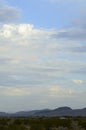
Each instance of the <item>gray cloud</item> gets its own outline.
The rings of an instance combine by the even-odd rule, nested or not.
[[[72,25],[72,28],[71,26],[66,28],[64,28],[58,31],[54,34],[53,33],[52,37],[59,40],[64,41],[63,45],[64,44],[63,50],[69,53],[71,53],[71,55],[76,53],[80,55],[81,54],[82,54],[86,53],[86,42],[85,44],[86,40],[86,16],[85,14],[82,18],[78,18],[80,19],[74,21]]]
[[[17,86],[15,85],[22,87],[26,86],[30,87],[37,86],[43,86],[52,84],[56,84],[57,80],[58,82],[63,81],[66,79],[62,76],[57,75],[58,71],[61,71],[57,69],[43,68],[34,68],[28,67],[30,68],[26,69],[26,72],[24,69],[24,73],[22,69],[19,69],[15,71],[9,72],[9,70],[7,71],[0,72],[0,78],[1,76],[0,81],[0,86],[10,86],[8,87]],[[54,75],[51,74],[54,73]]]
[[[54,34],[53,37],[56,38],[66,39],[73,40],[83,41],[86,40],[86,30],[83,28],[67,28],[69,29],[65,29],[62,31],[56,33],[58,34]]]
[[[71,71],[71,73],[74,73],[84,75],[82,74],[86,75],[86,67],[81,67],[81,68],[74,70]]]
[[[10,63],[12,59],[8,58],[0,58],[0,64],[3,64],[1,65],[5,64],[9,64]]]
[[[0,20],[1,24],[3,22],[12,22],[19,19],[20,15],[20,12],[18,8],[6,5],[0,5]]]
[[[86,39],[86,11],[84,12],[80,12],[81,16],[81,17],[76,19],[71,22],[72,26],[65,28],[64,28],[58,32],[56,32],[58,33],[52,36],[55,38],[68,39],[66,40],[70,39],[68,40],[72,40],[76,41],[74,40],[81,41],[85,41]]]
[[[73,48],[70,48],[71,51],[81,53],[86,53],[86,45],[81,45],[81,46]]]

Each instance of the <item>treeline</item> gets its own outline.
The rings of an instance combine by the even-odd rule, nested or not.
[[[62,118],[52,117],[48,118],[42,117],[37,117],[33,118],[32,117],[28,118],[0,118],[0,130],[86,130],[86,118],[81,118],[79,117],[75,118],[69,117],[71,118],[67,117],[60,117]]]

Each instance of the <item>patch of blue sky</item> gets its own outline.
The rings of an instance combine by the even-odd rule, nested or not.
[[[8,2],[9,4],[14,6],[17,7],[23,11],[21,11],[22,13],[22,21],[20,22],[25,23],[29,23],[33,24],[37,27],[48,28],[60,28],[64,26],[68,26],[68,24],[72,22],[74,19],[78,18],[80,13],[81,7],[78,3],[76,7],[76,5],[75,2],[60,2],[54,3],[47,1],[38,0],[35,2],[30,0],[30,1],[25,0],[24,2],[20,0],[19,1],[15,0],[17,1],[10,1],[8,0]]]

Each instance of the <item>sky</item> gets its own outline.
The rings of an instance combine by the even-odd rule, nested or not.
[[[82,108],[86,107],[86,0],[26,0],[0,0],[0,111],[10,112],[14,112],[24,110],[44,109],[47,108],[52,109],[64,106],[68,106],[74,109],[78,108]]]

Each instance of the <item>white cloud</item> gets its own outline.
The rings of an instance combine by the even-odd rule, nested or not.
[[[3,24],[5,25],[1,26],[1,30],[0,35],[4,37],[2,38],[8,38],[9,39],[10,37],[12,43],[12,39],[13,40],[17,41],[16,40],[20,41],[20,42],[16,44],[18,44],[21,42],[21,44],[24,44],[26,39],[28,45],[29,44],[30,44],[28,40],[39,40],[40,39],[41,40],[43,38],[48,39],[51,34],[53,34],[53,31],[49,31],[41,29],[35,29],[33,25],[29,24]],[[17,43],[13,43],[15,44]]]
[[[51,97],[60,97],[61,98],[71,96],[74,94],[74,90],[70,88],[59,86],[53,86],[49,88],[49,92],[51,93],[49,93]]]
[[[76,79],[72,80],[73,83],[79,85],[84,83],[84,81],[82,80],[77,80]]]
[[[1,91],[0,94],[4,95],[5,96],[21,96],[30,95],[31,94],[29,90],[26,88],[21,88],[11,87],[1,88],[0,86]]]

